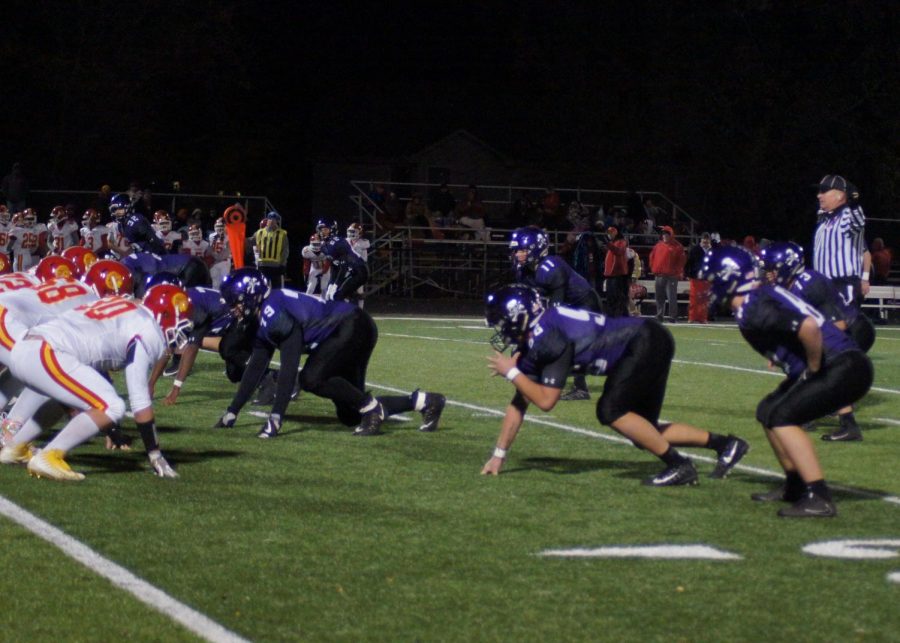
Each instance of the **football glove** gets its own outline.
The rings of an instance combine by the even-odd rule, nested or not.
[[[338,288],[336,283],[331,283],[326,290],[324,299],[327,301],[333,300]]]
[[[282,422],[281,415],[273,413],[269,415],[268,420],[256,436],[262,439],[267,439],[277,437],[281,427]]]
[[[220,418],[214,426],[213,428],[231,428],[234,426],[237,416],[237,415],[227,410]]]
[[[155,475],[164,478],[177,478],[178,476],[177,472],[172,468],[163,456],[160,451],[153,451],[148,454]]]

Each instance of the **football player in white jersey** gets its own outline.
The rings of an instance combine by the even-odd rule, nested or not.
[[[19,221],[15,223],[9,234],[11,250],[13,254],[14,267],[16,271],[24,271],[36,265],[42,256],[47,253],[47,239],[48,233],[46,225],[37,222],[37,215],[33,209],[29,208],[20,213]]]
[[[346,237],[349,244],[354,253],[358,255],[363,261],[367,261],[368,251],[371,242],[363,236],[363,229],[361,224],[354,222],[348,226],[346,233]],[[363,309],[364,303],[364,289],[361,285],[357,290],[359,296],[358,303],[359,307]]]
[[[198,224],[191,224],[188,229],[188,238],[181,244],[181,253],[197,257],[203,260],[209,267],[212,263],[209,242],[203,239],[203,233]]]
[[[7,252],[9,244],[9,232],[12,227],[11,221],[12,217],[10,213],[5,205],[0,205],[0,251]]]
[[[213,287],[217,289],[219,288],[223,279],[231,271],[231,249],[227,237],[224,219],[220,217],[215,222],[213,231],[209,236],[208,240],[210,253],[212,258],[212,264],[210,268],[210,273]]]
[[[57,255],[61,254],[64,250],[77,244],[79,240],[80,232],[78,224],[71,218],[66,208],[62,206],[55,206],[51,212],[51,216],[48,225],[48,229],[50,240],[50,252]]]
[[[141,304],[127,297],[107,297],[70,311],[53,320],[30,329],[12,349],[12,373],[27,386],[9,413],[8,420],[24,423],[50,399],[79,411],[38,454],[28,459],[29,445],[39,434],[40,428],[24,424],[3,451],[21,454],[31,475],[57,480],[80,481],[85,475],[72,470],[64,459],[65,453],[101,432],[106,432],[125,416],[125,402],[118,396],[113,385],[99,371],[123,369],[132,411],[154,472],[159,477],[176,478],[177,474],[160,452],[148,382],[150,368],[161,363],[167,352],[183,348],[192,327],[190,301],[184,290],[169,283],[150,288]]]
[[[154,222],[153,227],[157,230],[158,234],[163,240],[167,252],[172,253],[176,253],[180,251],[180,247],[183,242],[182,236],[179,232],[173,231],[171,218],[168,212],[164,210],[157,210],[154,214]]]
[[[330,262],[321,250],[322,241],[317,233],[310,236],[310,243],[302,248],[301,253],[304,260],[304,271],[307,281],[306,293],[310,295],[317,295],[324,296],[330,282]]]
[[[82,220],[82,226],[80,230],[81,239],[80,245],[91,251],[96,255],[102,252],[109,250],[109,241],[110,227],[101,224],[101,216],[99,212],[93,208],[89,208],[84,213]]]

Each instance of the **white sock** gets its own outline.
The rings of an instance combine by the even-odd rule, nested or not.
[[[91,438],[99,432],[99,428],[94,422],[86,413],[82,412],[74,417],[57,435],[51,442],[46,445],[45,449],[58,449],[66,452]]]
[[[25,421],[16,434],[10,441],[9,446],[21,445],[35,440],[42,433],[42,427],[32,419],[30,419]]]

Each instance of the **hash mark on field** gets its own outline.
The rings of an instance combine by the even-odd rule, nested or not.
[[[884,422],[890,424],[896,425],[900,425],[900,421],[893,419],[887,418],[883,418],[877,417],[879,418],[873,418],[877,421]]]
[[[244,638],[220,625],[203,614],[182,603],[114,562],[105,558],[81,542],[0,495],[0,513],[58,549],[96,574],[108,580],[117,587],[126,591],[141,602],[180,624],[187,629],[207,641],[228,643],[247,642]]]
[[[582,548],[545,550],[536,554],[543,557],[588,558],[640,558],[665,559],[741,560],[742,556],[721,550],[705,545],[679,545],[666,544],[662,545],[618,546],[609,546],[590,549]]]
[[[559,429],[568,432],[629,446],[633,446],[631,441],[617,435],[604,434],[596,431],[545,419],[526,415],[523,421]],[[862,497],[882,500],[890,504],[900,506],[900,496],[886,495],[847,486],[830,483],[831,488]],[[478,405],[447,399],[446,404],[476,412],[489,416],[503,418],[506,412]],[[764,477],[780,479],[784,478],[782,473],[767,469],[739,463],[733,468]],[[367,381],[367,386],[392,392],[406,394],[410,391]],[[689,453],[693,460],[710,463],[716,463],[718,459],[695,453],[687,449],[681,449]]]

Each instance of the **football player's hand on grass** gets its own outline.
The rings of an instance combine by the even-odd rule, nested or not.
[[[499,475],[504,463],[504,459],[494,456],[493,455],[483,467],[481,473],[483,475]]]
[[[180,392],[180,387],[173,386],[170,391],[167,395],[163,400],[164,405],[169,406],[174,405],[176,402]]]

